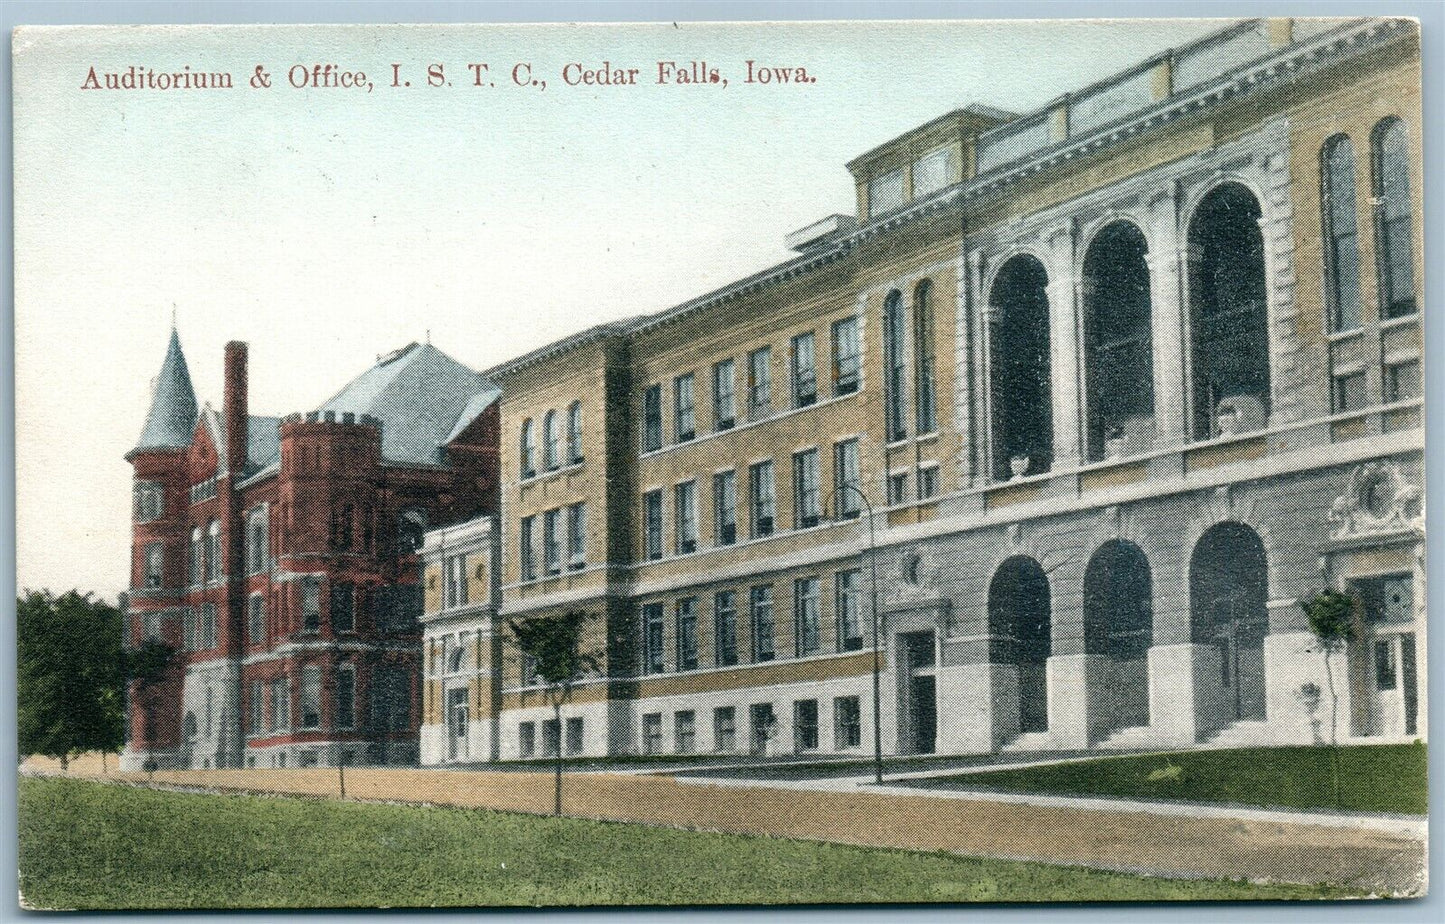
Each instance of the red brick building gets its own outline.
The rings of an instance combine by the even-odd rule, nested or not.
[[[248,406],[246,343],[226,345],[223,407],[198,406],[179,338],[173,330],[140,440],[126,457],[135,470],[128,642],[159,637],[180,650],[166,679],[131,691],[126,767],[254,767],[414,762],[420,715],[421,574],[416,553],[424,530],[497,510],[498,392],[487,380],[430,345],[413,344],[387,355],[314,410],[281,418],[251,415]]]

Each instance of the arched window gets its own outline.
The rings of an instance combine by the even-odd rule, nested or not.
[[[427,516],[425,510],[418,508],[408,508],[400,513],[398,520],[398,550],[400,554],[410,554],[421,548],[427,527]]]
[[[212,520],[208,526],[205,550],[205,574],[207,580],[216,580],[221,576],[220,557],[220,529],[218,521]]]
[[[249,518],[247,530],[247,560],[248,572],[253,574],[265,571],[268,566],[267,510],[264,506],[253,511]]]
[[[1268,421],[1270,395],[1270,369],[1267,296],[1260,206],[1252,191],[1238,182],[1224,182],[1212,189],[1199,204],[1190,222],[1188,236],[1191,357],[1194,439],[1202,439],[1263,429]]]
[[[1092,460],[1138,454],[1147,451],[1152,439],[1154,406],[1152,352],[1150,275],[1146,259],[1148,244],[1141,231],[1129,221],[1116,221],[1101,230],[1090,243],[1083,261],[1083,294],[1088,457]]]
[[[447,672],[455,674],[462,671],[466,663],[465,658],[467,651],[465,644],[458,644],[449,654],[448,659]]]
[[[528,418],[522,423],[520,439],[520,465],[521,477],[526,478],[531,477],[536,474],[536,453],[534,423],[532,419]]]
[[[995,480],[1049,471],[1052,463],[1053,448],[1049,308],[1047,293],[1048,276],[1042,264],[1033,256],[1021,255],[1009,259],[999,270],[989,292],[988,302],[993,317],[990,323],[990,397],[992,412],[993,472]]]
[[[555,410],[548,410],[544,416],[543,427],[543,436],[544,466],[546,470],[555,470],[559,465],[561,452],[559,427],[557,423]]]
[[[1379,122],[1373,133],[1374,203],[1376,227],[1376,264],[1379,283],[1380,317],[1387,319],[1415,313],[1416,305],[1413,259],[1413,206],[1410,187],[1410,163],[1409,140],[1405,125],[1399,118],[1391,116]]]
[[[189,567],[188,580],[190,585],[199,585],[204,581],[203,562],[203,556],[204,536],[201,527],[197,526],[192,530],[189,554]]]
[[[907,332],[906,319],[906,307],[901,293],[896,290],[890,292],[885,301],[883,316],[883,339],[887,437],[890,442],[907,438],[907,395],[906,391],[907,363],[904,340]]]
[[[569,464],[576,464],[583,461],[582,437],[582,410],[580,401],[573,401],[567,410],[567,452]]]
[[[1348,135],[1338,135],[1327,140],[1321,152],[1321,207],[1324,236],[1327,309],[1329,313],[1329,324],[1332,331],[1352,330],[1361,324],[1359,263],[1353,145]]]
[[[936,355],[934,310],[932,300],[932,282],[926,279],[918,283],[914,291],[913,306],[914,310],[915,394],[917,433],[921,435],[935,432],[937,425],[935,375]]]

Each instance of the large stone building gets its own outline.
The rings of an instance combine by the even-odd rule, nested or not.
[[[500,512],[427,538],[422,759],[427,764],[563,754],[867,752],[876,728],[888,753],[1305,741],[1330,736],[1332,679],[1342,738],[1417,737],[1426,729],[1422,511],[1420,85],[1417,28],[1406,20],[1245,20],[1020,116],[975,104],[918,127],[852,161],[858,216],[831,216],[791,236],[796,258],[659,314],[596,327],[488,371],[500,389]],[[509,636],[511,620],[570,611],[589,615],[585,647],[599,659],[556,721]],[[1329,587],[1357,597],[1358,633],[1326,671],[1299,602]],[[874,650],[881,654],[881,697],[873,696]]]
[[[139,443],[127,456],[135,471],[127,644],[160,638],[179,651],[166,676],[155,683],[132,683],[125,767],[256,767],[415,762],[420,711],[420,542],[430,525],[470,519],[496,509],[497,391],[486,380],[429,345],[412,344],[383,358],[314,411],[281,418],[249,415],[246,344],[227,344],[223,409],[198,408],[185,357],[173,330]]]

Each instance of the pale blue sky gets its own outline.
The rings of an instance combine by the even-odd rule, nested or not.
[[[314,407],[385,352],[425,336],[458,359],[481,369],[598,321],[659,310],[786,258],[783,235],[829,213],[854,211],[846,160],[939,114],[975,102],[1022,112],[1223,24],[1219,21],[1017,22],[644,26],[107,28],[17,32],[15,88],[18,585],[92,589],[112,597],[127,581],[130,469],[122,458],[138,435],[174,307],[199,399],[219,404],[223,342],[250,341],[252,413],[280,414]],[[229,92],[81,91],[90,65],[98,69],[230,70],[239,87]],[[377,85],[373,92],[292,90],[284,78],[290,64],[320,62],[363,70]],[[642,85],[626,88],[566,88],[561,67],[572,61],[640,68]],[[654,85],[657,60],[706,61],[730,80],[728,88]],[[806,66],[818,81],[805,87],[747,87],[741,80],[747,61]],[[526,61],[547,90],[508,87],[511,66]],[[473,89],[465,63],[487,61],[497,88]],[[423,67],[444,62],[452,87],[425,89]],[[241,89],[257,63],[272,72],[272,90]],[[393,61],[414,88],[387,89]]]

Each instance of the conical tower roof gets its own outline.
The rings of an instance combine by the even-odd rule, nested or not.
[[[177,331],[173,326],[167,351],[159,374],[154,383],[151,403],[140,438],[131,455],[142,451],[185,448],[190,445],[198,416],[198,407],[187,364],[179,340]]]

